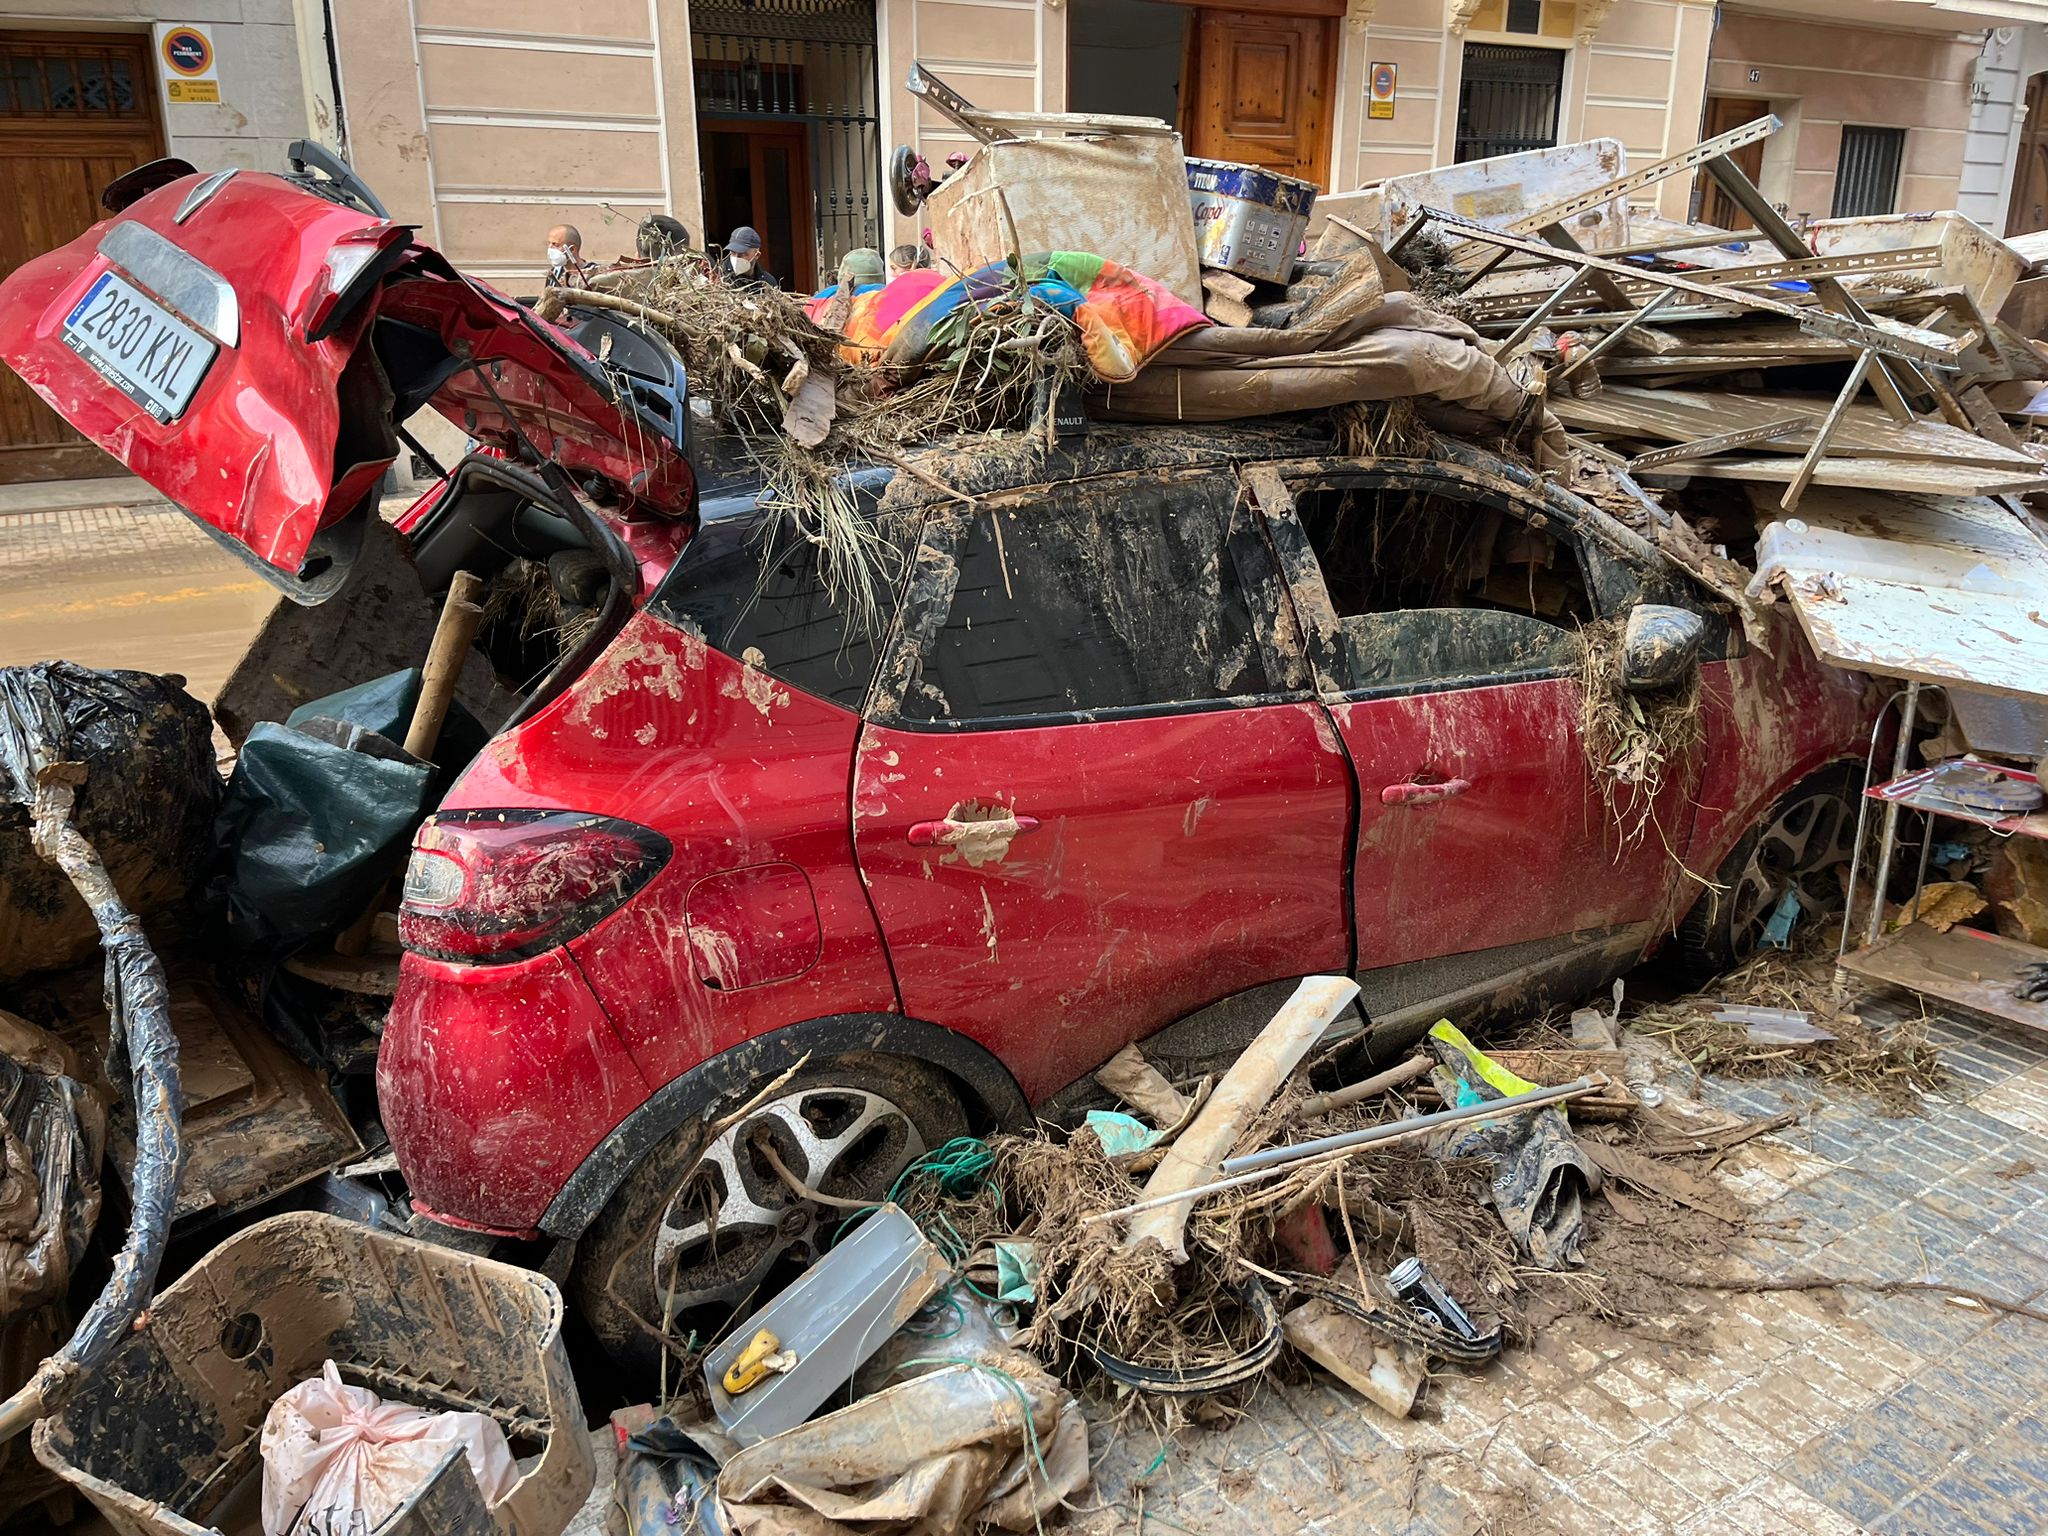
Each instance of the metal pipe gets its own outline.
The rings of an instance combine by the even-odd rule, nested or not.
[[[1899,807],[1896,801],[1888,800],[1885,807],[1871,913],[1866,930],[1866,945],[1875,944],[1881,933],[1885,893],[1895,846]],[[1895,752],[1891,777],[1896,780],[1906,772],[1921,683],[1911,680],[1905,692],[1899,736]]]
[[[1605,1074],[1592,1074],[1568,1084],[1399,1121],[1289,1147],[1272,1148],[1221,1164],[1225,1170],[1253,1159],[1268,1159],[1262,1166],[1205,1184],[1082,1218],[1082,1225],[1100,1224],[1177,1202],[1188,1201],[1265,1178],[1304,1164],[1335,1161],[1364,1146],[1384,1145],[1425,1135],[1443,1126],[1473,1120],[1516,1115],[1604,1089],[1611,1081]]]
[[[1339,1134],[1289,1146],[1270,1148],[1223,1161],[1220,1172],[1230,1175],[1307,1159],[1318,1155],[1372,1143],[1408,1131],[1481,1118],[1518,1106],[1537,1107],[1552,1101],[1605,1086],[1607,1079],[1590,1075],[1558,1087],[1539,1087],[1526,1093]]]

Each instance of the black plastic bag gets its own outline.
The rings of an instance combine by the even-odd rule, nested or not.
[[[287,947],[344,927],[359,916],[394,869],[425,811],[432,769],[372,730],[316,717],[300,727],[261,722],[249,733],[228,786],[217,824],[226,864],[225,887],[232,934],[251,947]]]
[[[97,671],[62,660],[7,671],[34,680],[50,716],[45,726],[85,772],[73,812],[74,825],[94,847],[129,910],[150,917],[203,890],[212,853],[211,828],[221,792],[209,713],[176,680],[134,671]],[[0,980],[77,964],[98,949],[99,929],[64,874],[32,849],[26,808],[0,802]]]

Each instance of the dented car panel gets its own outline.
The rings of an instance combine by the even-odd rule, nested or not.
[[[308,343],[303,330],[311,297],[326,285],[330,255],[364,233],[403,232],[362,212],[297,191],[280,178],[247,172],[231,179],[188,222],[176,222],[177,210],[200,177],[181,177],[68,243],[23,265],[0,283],[0,354],[62,418],[232,546],[247,550],[267,576],[290,589],[316,554],[315,541],[373,493],[398,446],[388,419],[390,391],[361,347],[371,316],[362,307],[328,338]],[[183,413],[160,422],[65,340],[66,321],[102,274],[116,270],[219,346]],[[204,327],[223,324],[218,304],[205,316],[161,274],[119,268],[106,252],[115,230],[143,228],[225,283],[236,300],[234,335],[215,335]]]
[[[1870,678],[1821,663],[1803,641],[1795,621],[1780,607],[1766,612],[1769,649],[1752,648],[1739,658],[1703,666],[1702,721],[1705,732],[1691,837],[1685,845],[1685,866],[1703,872],[1714,871],[1761,814],[1797,783],[1833,763],[1862,758],[1881,691]],[[1686,881],[1678,888],[1679,916],[1701,895],[1696,882]]]
[[[530,1234],[558,1189],[612,1128],[655,1087],[640,1071],[571,958],[557,948],[515,964],[489,967],[449,965],[408,954],[379,1051],[377,1073],[381,1116],[407,1175],[415,1208],[446,1225]]]
[[[997,1052],[1034,1103],[1099,1064],[1117,1049],[1224,995],[1275,979],[1347,965],[1343,843],[1350,810],[1350,778],[1319,706],[1306,702],[959,735],[868,726],[855,764],[854,825],[860,864],[888,939],[907,1013],[961,1030]],[[932,819],[1000,825],[983,839],[923,842],[911,834]]]
[[[1331,705],[1331,711],[1357,771],[1361,789],[1355,872],[1360,970],[1629,923],[1652,915],[1665,894],[1673,870],[1657,835],[1625,840],[1600,799],[1579,743],[1577,684],[1559,677]],[[1654,813],[1675,844],[1682,840],[1691,816],[1689,769],[1667,779]],[[1431,786],[1462,786],[1441,799],[1417,798],[1401,792]]]
[[[656,1086],[737,1042],[794,1020],[843,1012],[895,1013],[897,1000],[878,932],[855,871],[844,810],[858,718],[711,646],[697,635],[644,611],[635,617],[596,665],[536,716],[496,738],[445,798],[443,811],[546,806],[572,786],[579,810],[655,827],[673,844],[668,862],[633,900],[569,942],[567,950],[642,1072]],[[469,966],[407,954],[390,1034],[438,1028],[428,997],[463,982]],[[430,1095],[461,1088],[411,1080],[405,1092]],[[722,887],[705,881],[754,872]]]
[[[241,171],[181,218],[184,202],[203,178],[184,176],[149,193],[71,242],[20,267],[0,285],[0,355],[72,426],[178,505],[295,601],[315,605],[339,590],[398,444],[395,421],[430,403],[484,445],[565,470],[617,519],[686,518],[695,508],[694,474],[683,439],[680,373],[657,356],[645,378],[601,362],[572,335],[457,271],[402,226],[318,194],[286,177]],[[134,374],[163,349],[166,361],[192,337],[216,350],[188,397],[166,403]],[[683,535],[650,530],[633,545],[652,581]],[[85,309],[83,301],[107,273],[142,296]],[[165,331],[146,306],[166,311],[183,331]],[[82,343],[78,320],[97,320]]]

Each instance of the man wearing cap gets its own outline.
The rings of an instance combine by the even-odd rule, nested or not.
[[[722,277],[725,282],[738,288],[781,287],[780,280],[761,264],[762,241],[758,232],[751,227],[741,226],[733,231],[725,244]]]

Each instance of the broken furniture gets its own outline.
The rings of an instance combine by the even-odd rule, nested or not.
[[[1480,198],[1378,212],[1395,258],[1430,234],[1453,242],[1440,273],[1476,326],[1511,350],[1528,343],[1540,357],[1563,354],[1550,332],[1585,335],[1545,382],[1559,418],[1637,472],[1669,477],[1729,478],[1782,486],[1777,503],[1791,513],[1814,484],[1978,494],[2048,490],[2043,462],[2027,452],[1986,390],[2029,385],[2048,372],[2048,361],[1998,317],[2030,263],[2017,249],[1955,213],[1822,221],[1801,238],[1761,195],[1730,155],[1778,128],[1768,115],[1667,159],[1531,209]],[[1577,224],[1656,181],[1696,169],[1720,187],[1755,227],[1739,235],[1699,229],[1593,252],[1573,232]],[[1850,363],[1832,404],[1766,392],[1753,371],[1807,361]],[[1597,390],[1570,376],[1611,370],[1645,386],[1741,378],[1744,391],[1682,396],[1667,389]],[[1855,403],[1867,386],[1878,405]]]
[[[388,1536],[558,1536],[594,1485],[594,1459],[560,1332],[564,1304],[552,1282],[535,1273],[315,1213],[294,1213],[259,1222],[228,1239],[154,1299],[144,1319],[64,1409],[36,1426],[37,1457],[90,1499],[119,1536],[196,1536],[205,1529],[239,1529],[260,1477],[258,1433],[274,1401],[332,1359],[347,1381],[420,1407],[482,1412],[499,1422],[520,1459],[538,1457],[502,1503],[488,1509],[459,1447],[379,1534]]]
[[[2027,982],[2034,967],[2048,962],[2048,949],[1959,924],[1940,930],[1917,919],[1925,886],[1933,822],[1938,818],[1984,826],[1997,836],[2048,841],[2048,808],[2043,810],[2037,774],[1987,762],[1950,760],[1866,789],[1866,802],[1884,805],[1885,814],[1877,890],[1862,946],[1852,951],[1846,948],[1855,906],[1846,915],[1840,968],[1864,979],[1942,1001],[1974,1014],[2048,1034],[2048,1005]],[[1901,807],[1918,811],[1927,819],[1914,891],[1893,934],[1881,935],[1882,893],[1896,841],[1896,817]],[[1910,736],[1919,683],[1908,687],[1904,733]],[[2000,809],[1998,787],[2010,786],[2012,810]],[[1959,792],[1959,770],[1967,775],[1968,793]]]
[[[940,269],[964,274],[1027,252],[1086,251],[1142,272],[1197,308],[1203,300],[1194,224],[1189,216],[1189,183],[1179,136],[1163,121],[1070,114],[1001,114],[975,108],[919,64],[911,71],[908,88],[978,140],[965,165],[927,193],[922,210]]]

